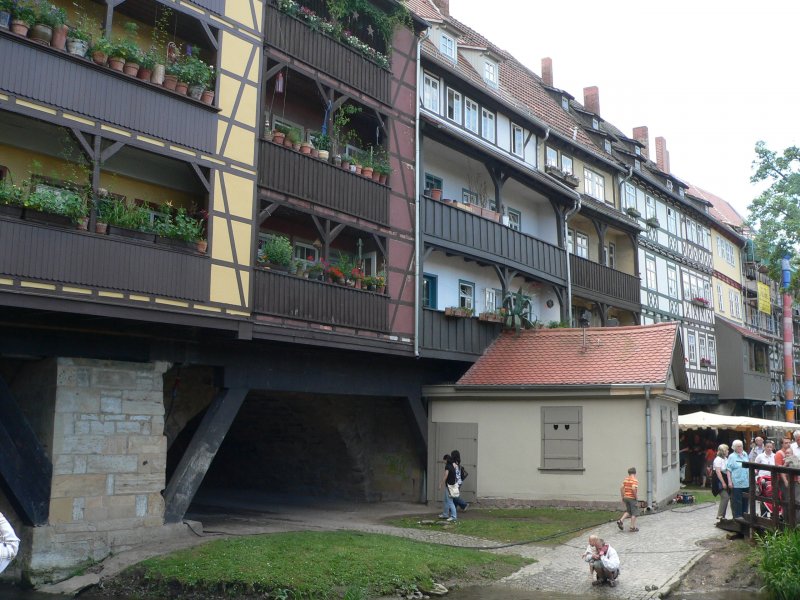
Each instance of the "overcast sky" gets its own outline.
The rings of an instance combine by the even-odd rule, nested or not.
[[[643,0],[572,0],[567,2],[534,0],[450,0],[450,14],[509,52],[539,75],[543,56],[553,58],[554,85],[583,101],[583,87],[599,86],[601,115],[632,137],[632,127],[645,125],[649,128],[651,157],[655,159],[655,137],[665,137],[673,174],[730,202],[746,218],[748,205],[761,189],[750,183],[755,142],[763,138],[774,151],[798,144],[800,112],[800,76],[798,72],[800,3],[795,0],[763,0],[756,2],[705,0],[658,2]]]

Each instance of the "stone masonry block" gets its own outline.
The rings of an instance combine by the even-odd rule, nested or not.
[[[54,416],[54,437],[59,438],[65,435],[73,435],[75,424],[74,415],[67,413],[56,413]]]
[[[100,408],[100,403],[98,394],[90,389],[70,389],[58,388],[56,395],[56,402],[55,411],[58,413],[97,413]]]
[[[114,434],[116,430],[114,422],[104,422],[96,421],[90,424],[90,434],[106,435],[110,435]]]
[[[84,455],[75,455],[74,458],[74,467],[73,474],[85,474],[87,471],[87,457]]]
[[[91,423],[87,421],[79,421],[75,423],[74,433],[77,435],[89,435],[91,432]]]
[[[136,474],[132,475],[126,474],[115,475],[114,495],[130,494],[143,494],[159,492],[165,488],[165,473],[155,473],[151,474]]]
[[[118,397],[114,397],[104,396],[100,398],[101,408],[102,413],[113,413],[117,414],[122,412],[122,400]]]
[[[57,378],[57,385],[60,387],[89,387],[90,383],[90,369],[83,367],[77,367],[67,366],[59,363]]]
[[[163,400],[161,398],[155,399],[149,397],[143,398],[129,397],[125,397],[122,407],[124,413],[130,415],[164,415],[164,410]]]
[[[159,454],[161,453],[166,454],[167,450],[167,440],[165,436],[161,435],[153,436],[131,436],[128,441],[128,452],[131,454]]]
[[[116,428],[116,432],[121,433],[137,434],[141,434],[143,428],[142,423],[134,421],[127,421],[125,422],[118,422],[115,424]]]
[[[53,463],[53,473],[59,475],[72,474],[74,471],[74,457],[71,455],[59,455]]]
[[[105,443],[103,447],[103,454],[128,454],[128,435],[113,435],[105,438]]]
[[[134,389],[136,386],[136,371],[119,368],[95,369],[92,374],[92,383],[93,387],[116,389]]]
[[[83,475],[54,475],[51,489],[51,498],[76,497],[80,497],[88,495],[102,495],[105,491],[106,476],[102,474],[85,474]]]
[[[105,504],[108,509],[108,519],[124,519],[142,516],[137,514],[136,500],[136,496],[132,495],[125,495],[121,496],[115,496],[107,498]]]
[[[138,460],[136,456],[126,455],[96,455],[87,457],[87,473],[127,473],[136,472]]]
[[[80,521],[84,520],[85,504],[85,497],[73,498],[72,515],[72,521]]]
[[[99,414],[95,413],[85,413],[77,415],[77,418],[82,421],[98,421],[101,419],[100,418]]]
[[[66,498],[53,498],[50,500],[49,519],[49,523],[52,525],[63,523],[68,523],[72,521],[73,498],[64,497]]]
[[[136,516],[139,517],[143,517],[147,515],[148,501],[148,495],[137,495],[135,500]]]
[[[150,454],[138,453],[138,473],[144,474],[164,472],[166,469],[166,454]]]
[[[102,454],[106,446],[107,438],[103,436],[95,435],[76,435],[74,436],[64,436],[60,448],[54,446],[54,453],[77,454]]]
[[[159,493],[152,493],[148,495],[148,516],[163,519],[165,511],[165,504],[164,497]]]

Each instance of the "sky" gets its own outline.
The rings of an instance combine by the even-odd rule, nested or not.
[[[794,0],[763,0],[757,2],[706,0],[655,2],[651,0],[572,0],[568,2],[531,0],[450,0],[450,14],[510,53],[537,74],[541,74],[541,58],[550,57],[553,61],[554,86],[566,90],[582,103],[584,86],[599,86],[600,115],[631,137],[633,127],[645,125],[649,130],[651,158],[655,159],[655,137],[665,137],[673,175],[726,200],[745,218],[748,206],[765,186],[750,184],[755,143],[763,139],[772,150],[781,151],[789,145],[800,145],[800,76],[798,72],[800,3]]]

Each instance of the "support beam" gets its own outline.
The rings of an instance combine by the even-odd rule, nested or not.
[[[496,209],[500,214],[504,214],[504,206],[502,200],[502,187],[509,177],[509,172],[504,171],[502,167],[496,164],[486,163],[486,167],[494,186]]]
[[[553,291],[556,296],[558,301],[561,308],[561,320],[571,324],[571,307],[565,305],[566,301],[566,289],[559,286],[552,286]]]
[[[386,259],[386,252],[385,247],[380,237],[375,233],[372,234],[372,235],[375,242],[384,259],[384,263]]]
[[[608,264],[605,247],[605,239],[608,228],[608,224],[593,220],[592,222],[598,235],[598,255],[600,258],[599,263],[605,266]]]
[[[551,205],[556,217],[558,246],[563,249],[566,249],[566,244],[564,226],[563,227],[566,211],[566,207],[551,200]]]
[[[190,163],[198,179],[204,187],[207,192],[211,193],[211,185],[210,178],[207,178],[199,166],[195,163]]]
[[[110,146],[101,152],[99,161],[104,164],[120,150],[125,147],[125,143],[121,141],[116,141]]]
[[[83,132],[76,128],[70,128],[75,138],[78,142],[87,158],[90,162],[94,161],[95,157],[95,153],[93,148],[89,141],[86,137]]]
[[[209,407],[165,490],[165,523],[179,523],[183,518],[209,467],[221,445],[249,390],[245,388],[222,389]]]
[[[212,45],[215,50],[217,50],[219,46],[217,37],[214,35],[206,21],[200,20],[201,24],[210,44]]]
[[[0,378],[0,476],[11,496],[9,500],[27,524],[35,526],[44,525],[48,522],[52,473],[52,465],[27,419],[2,378]]]
[[[284,62],[280,62],[269,69],[264,73],[264,82],[268,81],[275,75],[280,71],[287,66]]]
[[[316,215],[312,215],[312,219],[318,232],[322,238],[324,248],[323,251],[323,257],[325,260],[329,260],[330,245],[341,232],[344,228],[346,224],[340,223],[333,228],[331,228],[331,221],[328,219],[321,220]]]
[[[258,223],[259,227],[272,215],[277,208],[281,206],[278,202],[274,202],[259,212]]]
[[[508,293],[512,280],[518,275],[518,271],[515,270],[508,267],[501,267],[495,264],[494,267],[500,281],[503,298]]]

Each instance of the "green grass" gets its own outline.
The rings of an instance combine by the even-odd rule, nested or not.
[[[553,545],[566,541],[576,535],[579,531],[618,519],[622,511],[585,510],[568,508],[490,509],[471,509],[460,516],[457,523],[444,525],[434,519],[429,519],[427,523],[422,523],[418,517],[407,517],[388,520],[391,525],[408,528],[438,530],[445,528],[449,531],[499,542],[518,542],[540,540],[542,544]]]
[[[771,598],[779,600],[794,600],[800,597],[800,530],[787,530],[780,532],[768,532],[758,538],[758,546],[755,552],[760,555],[759,571],[762,575]]]
[[[355,599],[391,594],[398,590],[427,589],[431,582],[456,578],[460,581],[495,580],[533,561],[516,556],[496,555],[480,551],[422,543],[390,536],[352,532],[299,532],[243,537],[216,541],[142,562],[129,570],[128,575],[136,578],[154,593],[176,589],[198,591],[207,590],[221,594],[271,592],[270,597],[327,599],[347,597]]]

